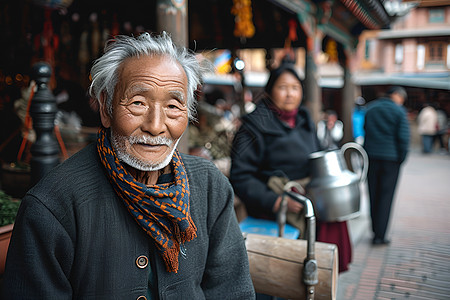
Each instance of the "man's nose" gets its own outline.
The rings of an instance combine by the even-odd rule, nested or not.
[[[154,106],[148,109],[148,111],[144,118],[145,118],[142,127],[143,130],[149,132],[152,136],[156,136],[160,135],[165,132],[166,128],[165,120],[166,118],[165,113],[163,108],[159,106]]]

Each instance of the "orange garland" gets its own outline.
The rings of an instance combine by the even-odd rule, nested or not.
[[[234,36],[242,38],[250,38],[254,36],[255,32],[255,27],[252,20],[252,13],[251,0],[233,0],[233,6],[231,12],[235,17],[235,23]]]

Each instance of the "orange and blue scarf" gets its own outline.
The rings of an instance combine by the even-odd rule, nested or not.
[[[185,167],[177,150],[175,151],[171,162],[174,178],[173,182],[148,186],[136,181],[120,162],[110,142],[110,131],[101,127],[98,134],[97,147],[100,159],[106,170],[110,181],[115,191],[122,200],[130,213],[143,230],[155,241],[156,247],[166,266],[168,272],[178,272],[178,258],[182,244],[196,238],[196,227],[190,215],[189,206],[189,185]]]

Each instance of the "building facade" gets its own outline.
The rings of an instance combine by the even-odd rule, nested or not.
[[[353,78],[355,83],[361,87],[365,98],[369,101],[379,96],[388,87],[392,85],[401,85],[407,89],[409,96],[407,107],[410,112],[417,112],[425,102],[433,102],[440,106],[450,115],[450,1],[433,1],[429,0],[411,4],[402,12],[401,6],[397,6],[397,13],[402,15],[396,17],[389,30],[366,31],[361,34],[357,52],[357,61]]]

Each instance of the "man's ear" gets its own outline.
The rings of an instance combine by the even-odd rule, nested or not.
[[[102,127],[109,128],[111,125],[111,117],[108,111],[107,105],[106,102],[106,97],[105,93],[102,93],[100,98],[99,105],[99,111],[102,125],[104,126]]]

